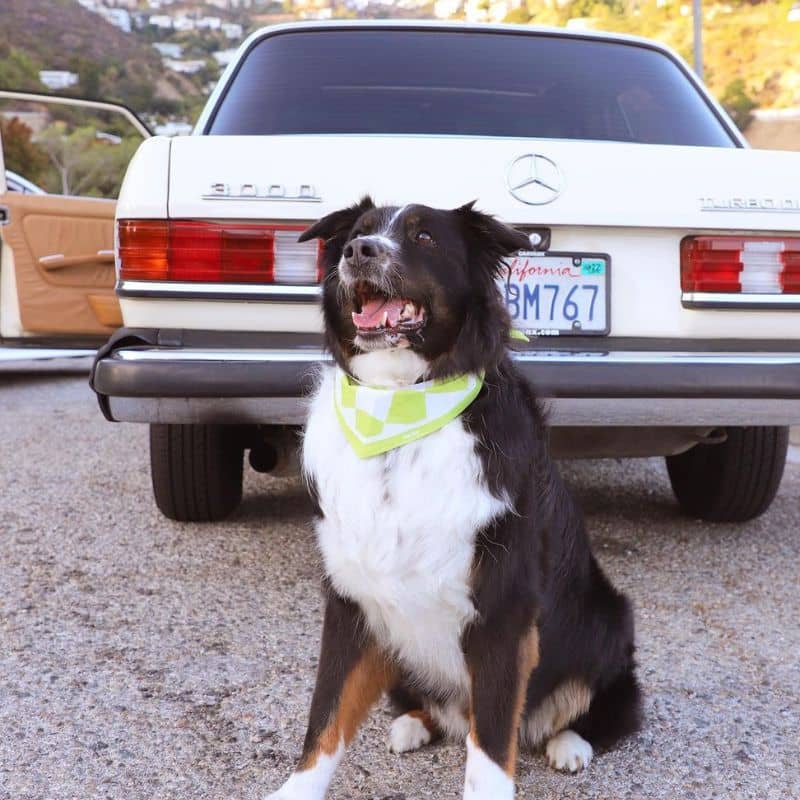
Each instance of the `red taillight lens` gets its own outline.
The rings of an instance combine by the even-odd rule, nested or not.
[[[800,238],[700,236],[685,238],[681,243],[681,284],[684,292],[693,292],[761,294],[800,293]]]
[[[221,223],[193,220],[120,220],[118,226],[119,270],[121,279],[192,282],[313,284],[321,279],[321,247],[315,242],[297,243],[297,236],[304,226],[245,223]]]

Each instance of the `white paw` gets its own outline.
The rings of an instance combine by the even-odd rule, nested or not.
[[[575,773],[588,767],[593,757],[593,749],[590,743],[571,730],[564,730],[549,740],[546,749],[546,756],[551,767],[558,770]]]
[[[388,739],[388,747],[391,752],[398,754],[418,749],[431,741],[431,733],[419,718],[408,714],[404,714],[393,721],[390,727]]]

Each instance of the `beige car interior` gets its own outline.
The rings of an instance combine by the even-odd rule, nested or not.
[[[3,244],[13,252],[21,324],[26,333],[44,335],[77,334],[107,336],[122,323],[119,304],[114,294],[115,279],[113,245],[115,201],[50,195],[30,195],[7,192],[0,197],[0,203],[8,209],[8,223],[0,228]]]

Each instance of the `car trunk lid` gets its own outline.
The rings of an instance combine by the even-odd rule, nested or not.
[[[312,220],[370,193],[378,203],[399,204],[411,202],[452,208],[477,198],[479,207],[514,224],[706,230],[797,231],[800,210],[800,154],[738,149],[559,140],[417,136],[294,135],[225,137],[207,136],[179,138],[172,141],[168,214],[174,218]]]

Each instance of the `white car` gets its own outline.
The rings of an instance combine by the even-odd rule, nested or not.
[[[555,454],[572,457],[665,455],[677,499],[688,513],[711,520],[742,521],[764,512],[775,495],[784,467],[789,426],[800,419],[800,154],[751,150],[729,118],[677,55],[657,43],[622,36],[517,27],[408,22],[297,23],[260,30],[245,42],[213,93],[191,137],[148,139],[131,162],[117,208],[117,289],[125,325],[99,354],[92,383],[108,419],[151,423],[152,478],[157,504],[167,516],[178,520],[221,519],[240,502],[244,450],[255,468],[267,471],[304,414],[302,396],[322,352],[317,244],[295,241],[310,222],[369,193],[380,203],[417,203],[452,208],[477,198],[478,207],[531,234],[531,249],[511,260],[502,286],[516,326],[530,337],[513,343],[515,361],[549,407]]]

